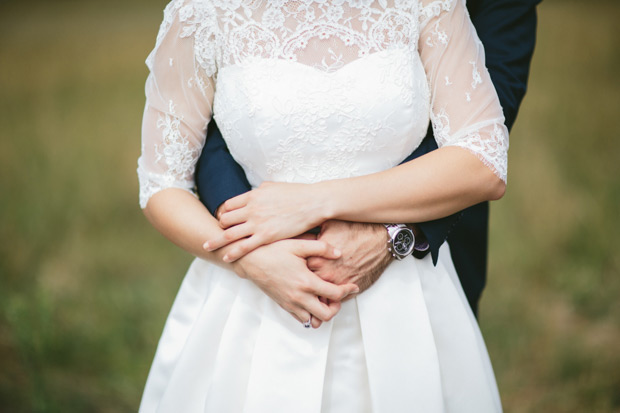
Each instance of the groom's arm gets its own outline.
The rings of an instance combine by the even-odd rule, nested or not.
[[[536,16],[536,6],[541,0],[479,0],[477,1],[468,1],[467,5],[473,23],[485,50],[486,64],[504,112],[506,126],[511,130],[526,90],[531,60],[535,46],[537,17]],[[448,237],[450,232],[459,221],[461,212],[451,216],[417,225],[428,241],[434,263],[437,262],[439,248]],[[403,162],[414,159],[438,148],[430,132],[418,149]]]
[[[214,121],[209,124],[206,142],[197,166],[196,179],[197,191],[202,202],[214,216],[218,207],[227,200],[250,190],[251,187],[242,168],[232,157],[221,134]]]

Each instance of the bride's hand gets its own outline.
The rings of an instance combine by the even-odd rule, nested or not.
[[[307,184],[273,183],[263,183],[259,188],[238,196],[227,201],[221,207],[220,225],[226,229],[220,236],[205,243],[204,248],[209,251],[213,251],[236,241],[236,245],[225,255],[224,260],[228,262],[234,261],[262,245],[294,237],[307,231],[321,224],[324,219],[321,213],[322,204],[315,185]]]
[[[279,305],[294,316],[299,322],[304,323],[312,316],[312,326],[318,329],[322,322],[330,320],[340,309],[340,302],[351,295],[359,292],[359,287],[351,283],[337,285],[323,280],[308,269],[306,261],[308,257],[320,257],[327,260],[334,260],[340,257],[333,247],[323,241],[318,241],[314,239],[296,239],[280,241],[258,248],[237,261],[233,264],[233,268],[240,277],[249,279]]]

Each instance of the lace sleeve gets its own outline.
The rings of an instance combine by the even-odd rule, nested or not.
[[[500,178],[506,183],[507,169],[508,132],[504,124],[504,118],[499,100],[485,65],[484,50],[469,17],[464,0],[423,0],[420,4],[420,29],[419,50],[431,87],[431,119],[438,146],[460,146],[472,152]]]
[[[193,192],[195,166],[204,143],[206,128],[212,114],[213,88],[212,78],[215,74],[214,44],[207,30],[208,22],[191,0],[174,0],[165,8],[163,21],[158,35],[156,45],[146,62],[150,72],[146,82],[146,104],[142,127],[142,152],[138,162],[138,174],[140,186],[140,207],[145,208],[149,199],[156,193],[171,186]]]

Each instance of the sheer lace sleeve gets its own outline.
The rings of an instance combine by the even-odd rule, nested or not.
[[[431,118],[435,137],[439,146],[458,146],[467,149],[473,153],[499,177],[506,183],[507,169],[508,132],[504,124],[504,118],[497,94],[485,65],[485,59],[483,47],[470,20],[465,4],[465,0],[422,0],[420,7],[420,29],[419,50],[431,87]]]
[[[156,193],[171,186],[193,192],[194,184],[194,169],[204,143],[206,128],[212,114],[213,88],[212,78],[215,74],[215,48],[212,33],[208,32],[209,20],[202,9],[190,0],[174,0],[165,9],[163,22],[158,35],[156,45],[146,62],[150,72],[146,82],[146,103],[142,128],[142,152],[138,162],[138,173],[140,185],[140,207],[145,208],[149,199]]]

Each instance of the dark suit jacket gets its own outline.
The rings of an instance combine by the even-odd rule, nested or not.
[[[511,129],[526,90],[530,63],[534,48],[536,29],[536,6],[541,0],[468,0],[467,6],[474,25],[485,48],[486,63],[503,108],[507,127]],[[472,309],[477,314],[478,302],[486,281],[487,248],[488,244],[488,201],[469,208],[459,213],[442,219],[418,224],[428,239],[433,260],[437,261],[439,247],[448,240],[456,269]],[[202,201],[212,213],[226,200],[250,190],[250,186],[241,167],[233,160],[214,121],[209,124],[206,143],[199,161],[196,175],[198,192]],[[404,162],[414,159],[438,148],[430,128],[429,133],[418,148]]]

